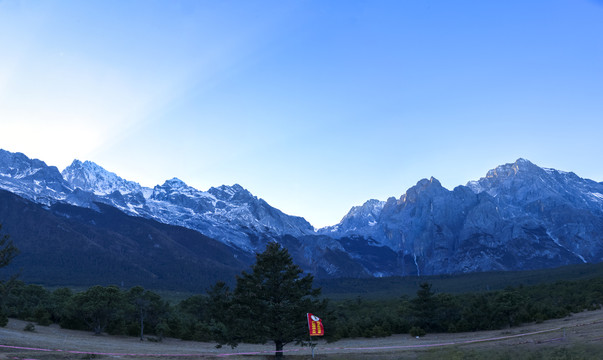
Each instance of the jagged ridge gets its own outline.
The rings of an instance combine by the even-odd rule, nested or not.
[[[354,208],[336,225],[315,231],[305,219],[285,214],[274,208],[239,185],[213,187],[206,191],[200,191],[175,178],[153,188],[146,188],[118,176],[89,161],[75,161],[61,173],[57,169],[39,160],[30,160],[25,155],[0,150],[0,187],[32,201],[49,206],[59,202],[99,210],[99,204],[107,204],[131,215],[189,228],[250,254],[261,249],[269,241],[285,242],[298,261],[309,271],[326,276],[359,276],[422,275],[497,270],[518,270],[550,267],[573,263],[603,261],[603,184],[579,177],[573,173],[538,167],[525,159],[493,168],[482,178],[451,190],[445,189],[436,178],[420,180],[399,198],[390,198],[386,201],[370,200]]]

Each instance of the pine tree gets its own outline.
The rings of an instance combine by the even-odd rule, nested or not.
[[[320,313],[326,306],[326,302],[319,300],[320,289],[312,289],[313,276],[309,274],[302,276],[303,272],[293,261],[287,250],[276,243],[270,243],[264,252],[256,255],[256,262],[249,273],[244,272],[238,277],[233,300],[233,329],[229,343],[234,346],[240,341],[264,343],[270,340],[275,343],[275,354],[277,358],[281,358],[283,348],[287,343],[304,340],[308,335],[306,313]]]
[[[220,281],[208,289],[207,294],[207,306],[206,304],[207,316],[206,321],[208,321],[211,331],[213,339],[214,339],[221,343],[228,343],[230,338],[229,329],[227,325],[233,323],[232,314],[230,310],[233,303],[233,295],[226,283]]]
[[[8,234],[0,234],[0,268],[8,266],[13,259],[18,253],[19,251],[14,245]],[[4,327],[8,324],[8,319],[4,311],[4,301],[11,289],[15,282],[17,275],[14,275],[9,279],[5,281],[0,280],[0,326]],[[0,223],[0,231],[2,227]]]
[[[8,234],[0,234],[0,268],[7,266],[18,253],[18,249],[14,245]],[[2,229],[2,225],[0,223],[0,230]]]
[[[414,318],[414,325],[426,331],[432,330],[432,327],[436,305],[434,298],[434,294],[431,290],[432,285],[426,282],[420,284],[420,288],[417,292],[416,298],[411,301],[411,311]]]

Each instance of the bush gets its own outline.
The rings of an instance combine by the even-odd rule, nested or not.
[[[0,327],[5,327],[8,323],[8,318],[5,313],[1,312],[0,313]]]
[[[51,315],[46,309],[41,308],[37,308],[34,312],[34,314],[32,320],[43,326],[48,326],[52,324]]]
[[[414,337],[418,337],[425,336],[426,334],[425,330],[422,329],[422,328],[415,326],[410,329],[410,335]]]

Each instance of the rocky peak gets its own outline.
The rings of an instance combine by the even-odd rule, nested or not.
[[[439,181],[433,177],[429,179],[422,179],[418,181],[416,185],[408,189],[405,194],[401,196],[399,203],[412,203],[416,202],[419,196],[424,193],[430,196],[434,196],[446,190],[441,185]]]
[[[49,166],[43,161],[36,159],[30,159],[25,155],[21,153],[13,153],[0,149],[0,176],[2,176],[17,179],[23,179],[28,178],[40,180],[42,175],[54,181],[60,181],[62,178],[57,168],[53,166]]]
[[[513,163],[508,163],[497,167],[488,171],[485,178],[507,178],[517,176],[523,176],[531,174],[539,173],[544,171],[543,169],[535,165],[528,160],[520,158]]]
[[[205,192],[196,189],[188,185],[183,181],[175,177],[174,178],[167,180],[161,185],[156,185],[153,189],[151,199],[162,201],[167,201],[188,207],[196,208],[196,199],[203,199],[204,203],[208,202],[213,202],[210,195]]]
[[[253,200],[257,200],[257,198],[239,184],[235,184],[231,186],[223,185],[217,187],[213,187],[208,190],[208,192],[220,200],[225,201],[244,202],[248,202]]]
[[[165,181],[162,187],[166,188],[175,189],[183,189],[188,187],[188,186],[185,182],[181,180],[176,177],[173,178]]]
[[[62,171],[61,176],[74,188],[79,188],[85,191],[91,192],[97,195],[108,195],[117,192],[121,193],[122,195],[141,191],[141,187],[138,183],[126,180],[113,173],[106,170],[102,167],[91,161],[82,161],[75,159],[72,163]]]
[[[341,224],[355,221],[359,221],[363,223],[369,224],[373,224],[377,221],[385,203],[385,202],[373,199],[366,201],[362,206],[355,206],[351,208],[349,212],[345,215],[341,221]]]

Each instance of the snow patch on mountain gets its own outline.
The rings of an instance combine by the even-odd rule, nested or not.
[[[560,243],[559,239],[555,236],[549,231],[546,231],[547,235],[553,240],[555,244],[564,249],[570,252],[578,257],[583,263],[587,263],[587,261],[582,255],[571,250],[562,244]]]
[[[362,206],[353,206],[350,210],[342,219],[339,224],[323,228],[318,230],[318,233],[323,234],[332,234],[337,235],[340,231],[340,229],[345,229],[348,231],[358,233],[366,233],[371,231],[369,230],[378,224],[380,215],[386,202],[374,199],[366,201]]]
[[[594,198],[594,199],[599,201],[603,201],[603,194],[594,192],[592,192],[588,194],[590,195],[590,196]]]

